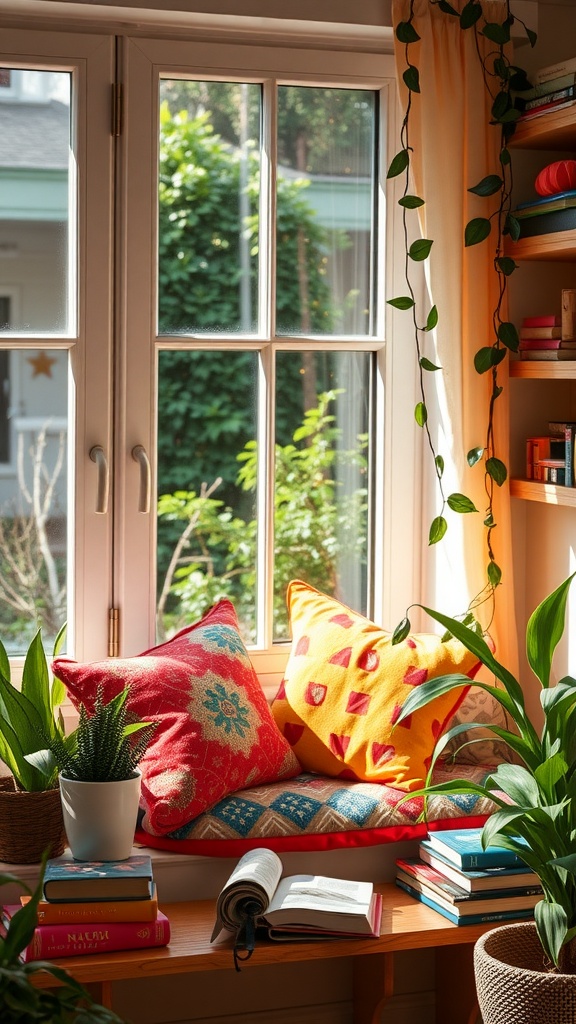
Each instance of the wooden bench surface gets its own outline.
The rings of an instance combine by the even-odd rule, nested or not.
[[[215,900],[163,904],[162,908],[171,922],[171,940],[167,947],[101,953],[62,959],[56,962],[84,984],[166,976],[171,974],[220,970],[233,970],[232,939],[227,933],[211,945],[210,938],[215,919]],[[393,884],[382,884],[374,887],[383,895],[383,909],[380,939],[343,938],[297,942],[258,941],[251,959],[244,964],[242,969],[271,964],[343,957],[358,957],[424,948],[470,945],[495,924],[456,926],[434,911],[420,904]],[[48,976],[39,974],[37,982],[41,986],[53,984]]]

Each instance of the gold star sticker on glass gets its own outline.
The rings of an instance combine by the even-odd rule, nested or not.
[[[52,366],[56,361],[56,359],[49,356],[45,351],[41,351],[36,356],[30,357],[27,360],[33,368],[33,377],[44,375],[48,377],[52,377]]]

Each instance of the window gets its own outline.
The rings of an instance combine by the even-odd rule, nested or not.
[[[54,399],[28,427],[22,409],[16,417],[21,434],[54,420],[44,440],[55,459],[63,443],[58,556],[65,566],[70,651],[83,659],[138,652],[201,613],[215,600],[228,594],[238,607],[245,636],[272,666],[277,644],[288,636],[283,592],[290,577],[300,576],[370,615],[383,604],[384,392],[386,249],[384,190],[391,62],[380,55],[337,51],[88,35],[69,37],[49,34],[44,57],[29,68],[37,91],[46,73],[43,111],[53,140],[65,128],[67,159],[36,170],[54,185],[65,181],[67,201],[10,236],[18,247],[56,232],[46,249],[53,286],[41,275],[1,275],[0,280],[22,289],[19,318],[2,337],[6,378],[17,362],[22,400],[31,401],[34,383]],[[119,135],[110,135],[108,94],[117,67],[126,98]],[[8,53],[26,52],[26,32],[12,31]],[[108,646],[108,617],[119,623],[115,648]],[[0,232],[10,228],[6,211]]]

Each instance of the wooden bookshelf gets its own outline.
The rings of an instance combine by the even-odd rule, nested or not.
[[[509,377],[518,379],[539,380],[576,380],[576,360],[518,360],[510,360],[509,369]]]
[[[519,479],[510,479],[510,493],[512,497],[558,506],[564,506],[576,508],[576,487],[567,487],[534,481]]]

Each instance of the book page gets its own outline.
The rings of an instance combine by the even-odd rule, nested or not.
[[[216,921],[211,938],[213,942],[223,929],[230,931],[236,931],[248,913],[259,916],[267,909],[282,873],[282,861],[273,851],[263,848],[258,848],[245,854],[239,861],[219,895],[216,910]]]
[[[294,875],[281,880],[268,908],[267,918],[273,911],[304,908],[322,912],[358,915],[366,914],[373,892],[372,882],[362,882],[311,875]]]

